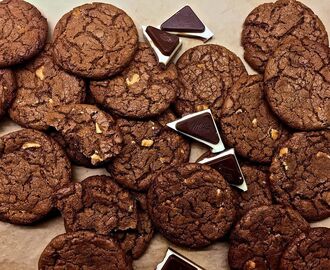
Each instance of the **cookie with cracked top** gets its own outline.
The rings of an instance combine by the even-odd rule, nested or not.
[[[208,245],[222,237],[228,232],[235,219],[236,212],[233,194],[229,185],[220,174],[209,166],[195,163],[190,163],[171,168],[163,171],[155,175],[148,192],[148,211],[155,226],[164,236],[177,245],[193,248],[203,247]]]
[[[131,61],[138,46],[138,33],[133,21],[124,11],[112,5],[103,3],[92,3],[77,7],[62,17],[56,26],[53,35],[53,44],[54,42],[53,56],[57,64],[67,71],[82,77],[97,79],[102,79],[119,73]]]
[[[244,23],[241,40],[242,45],[244,48],[244,58],[254,69],[262,73],[265,69],[267,62],[279,45],[291,40],[300,40],[306,38],[321,44],[328,45],[328,35],[324,26],[320,19],[314,14],[312,10],[300,2],[293,0],[279,0],[273,3],[265,3],[255,8],[247,17]]]
[[[113,239],[100,236],[91,232],[87,232],[81,231],[82,232],[67,233],[56,236],[46,247],[39,258],[38,269],[41,270],[69,269],[110,270],[132,270],[132,264],[127,259],[124,252]]]
[[[14,74],[11,70],[7,69],[0,69],[0,118],[4,116],[12,103],[14,99],[16,94],[16,90],[17,86],[16,81]]]
[[[48,26],[47,21],[36,7],[29,3],[21,0],[4,0],[0,2],[0,25],[2,26],[0,30],[0,67],[6,67],[16,65],[29,60],[40,52],[46,43],[48,31]]]
[[[274,198],[279,203],[293,207],[303,216],[310,221],[315,221],[324,219],[330,216],[330,206],[329,202],[330,184],[330,131],[322,131],[318,132],[308,132],[295,133],[287,142],[283,144],[274,157],[270,170],[271,174],[270,179],[270,184]]]
[[[208,45],[202,45],[194,47],[184,52],[178,60],[176,64],[180,84],[179,88],[178,97],[175,103],[175,107],[176,111],[179,115],[183,115],[210,108],[216,120],[219,120],[221,108],[225,97],[232,86],[241,76],[247,74],[246,70],[241,60],[235,54],[224,47],[213,44]]]
[[[92,95],[101,106],[122,116],[133,118],[144,118],[158,115],[165,111],[175,99],[177,95],[177,86],[178,86],[176,66],[172,64],[164,70],[158,65],[157,60],[150,46],[141,42],[139,46],[138,50],[133,59],[120,75],[101,81],[92,81],[90,84],[90,90]]]

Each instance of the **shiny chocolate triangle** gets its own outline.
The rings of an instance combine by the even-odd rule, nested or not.
[[[152,26],[147,26],[146,31],[149,36],[154,43],[161,52],[162,53],[167,56],[170,56],[174,50],[175,50],[179,43],[179,37],[156,28]]]

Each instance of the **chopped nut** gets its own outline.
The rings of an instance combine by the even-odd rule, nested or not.
[[[285,170],[287,171],[288,170],[288,166],[286,162],[284,161],[283,160],[282,165],[283,165]]]
[[[184,151],[186,150],[182,149],[181,148],[180,153],[184,154],[186,152]]]
[[[252,121],[252,125],[253,127],[257,127],[257,120],[255,117]]]
[[[36,73],[36,75],[40,80],[44,80],[45,79],[44,70],[44,66],[41,66],[41,67],[37,69],[35,73]]]
[[[195,183],[195,180],[193,179],[185,179],[184,182],[186,184],[191,185]]]
[[[198,111],[202,111],[208,109],[208,105],[202,104],[204,105],[196,105],[196,110]]]
[[[281,148],[279,152],[279,156],[282,157],[287,154],[288,154],[288,148],[284,147],[286,148]]]
[[[98,123],[95,123],[96,132],[97,134],[101,134],[102,132],[102,131]]]
[[[126,83],[129,87],[130,86],[136,83],[140,80],[140,78],[139,74],[135,74],[137,73],[133,74],[130,78],[126,78]]]
[[[154,142],[153,140],[145,139],[143,141],[142,139],[141,146],[148,147],[152,146]]]
[[[91,161],[92,165],[94,165],[98,163],[103,161],[103,160],[98,154],[94,153],[91,157]]]
[[[279,136],[279,131],[275,129],[271,129],[270,131],[271,137],[273,140],[277,140]]]
[[[5,90],[9,89],[5,86],[3,86],[3,89]]]
[[[218,197],[221,193],[221,190],[219,189],[217,189],[217,195]]]
[[[244,111],[242,109],[238,109],[235,113],[236,114],[242,113]]]
[[[48,101],[51,105],[52,104],[54,103],[53,99],[50,98]]]
[[[129,205],[128,212],[133,212],[133,205]]]
[[[23,144],[22,149],[34,148],[38,148],[42,146],[38,143],[32,142],[27,142]]]
[[[159,159],[161,163],[164,163],[166,159],[162,157],[159,158],[161,159]]]
[[[316,156],[318,158],[322,157],[330,159],[330,155],[329,155],[326,153],[322,152],[318,152]]]
[[[196,65],[198,66],[196,67],[201,68],[205,68],[205,64],[201,63]]]
[[[136,144],[136,142],[132,140],[131,143],[132,144]]]
[[[246,269],[248,270],[251,270],[256,268],[256,263],[254,261],[250,260],[246,262],[246,267],[247,265]]]

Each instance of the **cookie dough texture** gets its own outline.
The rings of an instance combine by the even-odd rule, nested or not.
[[[40,130],[45,130],[48,128],[45,117],[47,112],[51,111],[61,105],[79,103],[83,103],[85,99],[85,81],[67,73],[54,64],[51,53],[51,45],[47,44],[43,52],[31,62],[24,66],[22,66],[15,70],[15,74],[17,81],[18,88],[15,100],[10,109],[10,118],[22,126]]]
[[[127,260],[124,252],[113,239],[102,237],[90,232],[77,232],[73,233],[68,233],[57,236],[49,243],[41,255],[39,262],[39,270],[71,269],[74,270],[86,269],[93,270],[132,270],[132,265]]]
[[[0,220],[16,224],[30,224],[39,220],[47,214],[53,207],[53,199],[55,192],[67,185],[71,180],[71,168],[70,163],[65,154],[56,142],[39,131],[25,129],[10,133],[0,138],[0,151],[1,155],[0,164]]]
[[[270,163],[273,155],[275,151],[281,143],[288,139],[289,133],[273,113],[269,107],[264,95],[263,82],[263,77],[259,75],[253,75],[249,76],[242,76],[234,85],[231,89],[226,98],[223,106],[220,120],[222,137],[228,146],[234,147],[236,152],[241,156],[256,162],[266,163]]]
[[[294,0],[279,0],[275,2],[262,4],[254,9],[248,16],[244,22],[241,41],[245,51],[244,56],[245,60],[256,70],[262,73],[265,69],[268,60],[279,45],[292,40],[300,40],[306,38],[321,44],[328,45],[328,36],[324,25],[311,9],[299,2]]]
[[[274,158],[270,170],[271,174],[270,179],[270,183],[273,195],[277,202],[285,205],[289,205],[296,209],[300,214],[310,221],[322,220],[330,216],[330,203],[329,199],[330,189],[330,131],[323,131],[321,132],[311,132],[307,133],[303,132],[294,134],[291,139],[281,146]]]
[[[307,232],[301,234],[291,242],[285,251],[282,256],[280,265],[279,270],[298,270],[302,269],[307,270],[321,270],[330,269],[330,228],[318,227],[311,229]]]
[[[138,45],[138,33],[133,21],[124,11],[112,5],[103,3],[90,3],[75,8],[60,19],[55,28],[53,36],[54,46],[53,55],[57,64],[67,71],[71,72],[79,76],[90,78],[100,79],[111,76],[121,71],[132,59]]]
[[[235,219],[236,212],[233,200],[233,195],[229,186],[222,176],[216,171],[206,165],[196,164],[191,163],[160,172],[155,176],[148,193],[148,207],[149,213],[155,226],[164,236],[177,245],[194,248],[206,246],[222,237],[227,233]]]
[[[259,269],[265,269],[274,270],[278,269],[282,253],[290,242],[299,234],[309,230],[309,224],[295,211],[290,208],[277,205],[272,206],[264,206],[250,210],[243,217],[235,226],[230,237],[230,243],[228,257],[228,262],[232,270]]]
[[[103,81],[92,81],[90,85],[91,93],[97,102],[103,107],[120,115],[133,118],[143,118],[158,115],[166,110],[175,99],[177,95],[177,88],[178,84],[177,77],[177,72],[174,64],[169,65],[166,69],[162,69],[159,65],[151,47],[145,43],[140,43],[139,48],[133,59],[120,75],[114,77]]]
[[[7,111],[9,108],[15,96],[16,92],[16,80],[14,74],[11,70],[7,69],[0,69],[0,117],[4,116]]]
[[[224,47],[217,45],[211,44],[209,45],[202,45],[191,48],[181,55],[176,64],[178,72],[178,76],[180,83],[178,98],[175,104],[175,108],[178,114],[183,115],[207,109],[211,109],[214,117],[220,119],[220,109],[229,90],[233,85],[242,75],[247,74],[246,70],[241,60],[233,53]]]

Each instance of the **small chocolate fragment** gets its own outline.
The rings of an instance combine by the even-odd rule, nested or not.
[[[171,55],[178,45],[179,43],[179,37],[156,28],[152,26],[147,26],[146,31],[147,33],[158,48],[164,55],[169,56]]]

